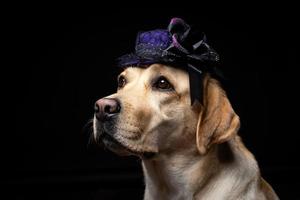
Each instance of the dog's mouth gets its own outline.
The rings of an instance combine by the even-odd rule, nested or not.
[[[112,136],[109,134],[105,132],[103,132],[100,137],[99,139],[101,140],[105,147],[106,147],[112,151],[120,155],[130,155],[134,154],[134,152],[118,141]]]
[[[102,133],[101,139],[103,143],[107,148],[116,153],[119,155],[124,156],[133,155],[148,159],[152,158],[157,154],[153,152],[143,152],[135,151],[129,148],[120,142],[112,136],[110,134],[103,132],[105,133]]]
[[[94,126],[95,142],[117,154],[121,156],[125,156],[134,155],[143,158],[152,158],[156,153],[151,152],[143,150],[143,148],[134,148],[137,146],[130,144],[129,144],[132,138],[121,136],[123,135],[117,132],[121,130],[125,131],[122,129],[119,130],[115,124],[117,122],[113,121],[104,123],[100,123],[94,119]]]

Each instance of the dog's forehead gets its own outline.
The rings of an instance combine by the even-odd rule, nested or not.
[[[135,77],[139,77],[144,76],[149,77],[162,75],[160,76],[167,76],[167,78],[174,79],[176,79],[175,80],[179,78],[181,81],[186,80],[188,80],[188,73],[185,71],[179,68],[176,68],[174,67],[161,64],[152,64],[152,65],[145,67],[144,66],[138,67],[127,67],[121,74],[125,75],[126,76],[134,78]]]

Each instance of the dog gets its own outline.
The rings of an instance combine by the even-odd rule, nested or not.
[[[189,76],[185,70],[161,64],[152,64],[146,67],[128,67],[118,76],[118,88],[117,93],[98,100],[95,104],[95,113],[93,121],[94,137],[95,141],[102,143],[110,150],[120,155],[134,155],[141,158],[146,183],[144,196],[144,200],[201,200],[235,200],[239,199],[252,200],[272,200],[279,199],[270,185],[261,177],[258,165],[254,157],[244,145],[238,134],[240,123],[239,117],[234,111],[224,91],[217,80],[208,74],[203,77],[203,102],[196,101],[191,105],[189,85]]]

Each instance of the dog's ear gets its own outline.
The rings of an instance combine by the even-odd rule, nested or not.
[[[216,80],[207,75],[204,80],[203,104],[203,108],[199,115],[197,127],[196,139],[198,149],[201,154],[205,154],[212,144],[222,143],[231,139],[235,135],[236,135],[240,125],[240,121],[238,116],[234,111],[227,97],[225,92]]]

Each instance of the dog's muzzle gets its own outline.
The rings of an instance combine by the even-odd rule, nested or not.
[[[155,153],[147,152],[136,152],[130,149],[115,138],[116,130],[116,124],[119,120],[118,115],[121,111],[121,105],[119,100],[114,98],[102,98],[95,103],[95,108],[94,129],[96,141],[97,142],[107,147],[107,148],[120,155],[137,155],[142,156],[145,158],[152,158]]]
[[[95,112],[95,116],[94,121],[95,119],[94,126],[94,130],[97,137],[107,134],[111,135],[112,137],[115,132],[114,128],[116,121],[117,117],[121,110],[121,106],[120,105],[119,100],[112,98],[103,98],[98,100],[95,104],[94,108]]]
[[[94,134],[96,134],[95,139],[96,137],[96,142],[103,144],[108,148],[113,151],[115,151],[119,152],[124,149],[123,145],[117,141],[114,137],[115,132],[116,132],[115,128],[115,124],[117,120],[119,114],[121,110],[121,106],[119,100],[114,98],[103,98],[98,100],[95,104],[94,108],[95,112],[95,116],[94,120],[95,120]]]

